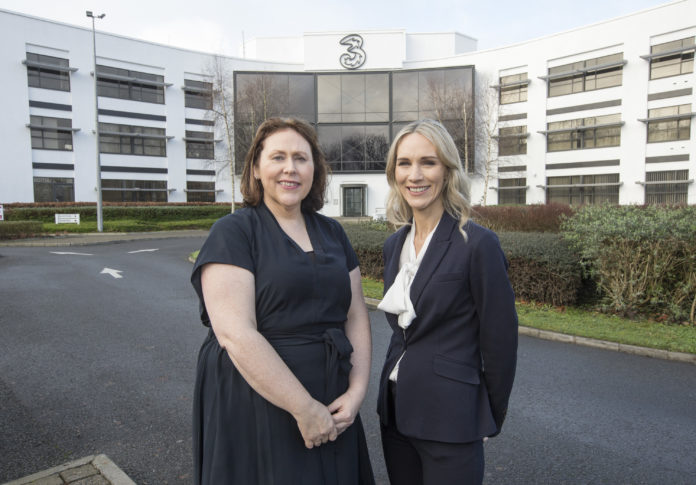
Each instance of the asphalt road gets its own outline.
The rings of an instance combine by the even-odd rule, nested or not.
[[[64,248],[0,248],[0,483],[87,455],[105,453],[139,484],[191,483],[190,411],[196,356],[206,330],[197,323],[197,303],[187,278],[192,267],[185,257],[202,243],[202,239],[190,238]],[[521,337],[518,372],[507,421],[502,434],[486,443],[486,484],[696,484],[696,366],[572,345]],[[378,483],[386,483],[375,412],[375,383],[389,334],[382,312],[371,312],[374,347],[373,378],[362,414]],[[119,279],[102,271],[105,267],[121,271]]]

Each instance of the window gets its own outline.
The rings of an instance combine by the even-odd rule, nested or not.
[[[527,101],[528,86],[529,82],[527,73],[518,74],[505,76],[501,76],[499,80],[499,100],[500,104],[508,104]]]
[[[514,178],[510,179],[499,179],[498,190],[498,205],[522,205],[526,204],[526,178]]]
[[[277,116],[282,117],[297,117],[313,124],[316,122],[316,104],[315,75],[303,73],[278,73],[234,72],[235,101],[234,134],[235,155],[237,173],[241,173],[244,159],[258,126],[269,118]]]
[[[116,179],[102,179],[102,193],[103,201],[108,202],[167,202],[167,194],[167,181],[130,180]]]
[[[695,37],[692,37],[655,45],[651,47],[650,62],[650,79],[656,79],[690,73],[693,72],[695,41]]]
[[[623,52],[554,67],[548,69],[548,96],[552,97],[622,85]]]
[[[645,195],[645,200],[646,204],[686,204],[688,200],[688,170],[678,170],[674,171],[646,172]]]
[[[51,56],[37,54],[27,52],[25,64],[27,65],[28,85],[32,87],[64,91],[70,91],[70,73],[69,60]]]
[[[167,137],[165,133],[165,129],[137,126],[125,125],[106,123],[99,123],[100,137],[100,153],[106,153],[128,155],[140,155],[166,157],[166,143]]]
[[[234,139],[236,167],[240,170],[256,129],[265,120],[273,116],[293,116],[306,120],[316,127],[320,143],[334,172],[367,171],[383,171],[390,141],[398,130],[409,122],[423,118],[438,119],[451,134],[459,150],[463,163],[468,170],[473,171],[474,138],[473,67],[394,72],[300,73],[234,72],[235,106]]]
[[[389,122],[389,76],[385,73],[378,74],[317,75],[318,117],[318,122]]]
[[[547,203],[559,203],[576,205],[585,204],[595,205],[605,203],[618,204],[619,188],[619,174],[604,174],[602,175],[583,175],[552,177],[547,177]]]
[[[74,202],[74,178],[60,178],[38,177],[34,177],[33,181],[34,189],[34,202]]]
[[[648,112],[647,127],[648,132],[647,139],[648,143],[664,142],[671,141],[686,140],[690,139],[691,111],[691,104],[651,109]],[[649,120],[654,119],[654,121]]]
[[[583,149],[606,147],[619,146],[622,123],[620,119],[620,114],[614,114],[548,123],[546,132],[547,138],[547,151],[550,152]]]
[[[215,202],[215,182],[203,182],[187,181],[187,202]]]
[[[196,159],[214,159],[214,136],[212,132],[187,131],[185,140],[186,144],[186,157]]]
[[[205,109],[207,110],[212,109],[213,99],[213,83],[198,81],[184,79],[185,107],[192,108]]]
[[[527,142],[526,138],[528,134],[526,125],[512,127],[500,128],[498,134],[498,156],[518,155],[527,154]]]
[[[30,115],[31,144],[33,149],[40,149],[69,151],[73,151],[72,120],[70,119],[56,118]]]
[[[164,76],[106,66],[97,65],[97,88],[99,96],[161,104],[164,104],[164,91],[165,85],[164,80]]]
[[[333,172],[352,171],[384,171],[386,167],[385,161],[389,146],[389,126],[371,125],[319,125],[318,134],[321,146],[327,161]]]

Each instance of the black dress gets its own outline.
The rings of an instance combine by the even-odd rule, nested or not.
[[[203,301],[201,285],[201,267],[207,263],[225,263],[247,269],[255,275],[256,318],[258,330],[269,342],[312,397],[327,405],[347,389],[352,347],[343,330],[351,300],[349,271],[358,266],[357,258],[342,228],[336,221],[316,213],[303,213],[313,252],[307,254],[283,231],[264,203],[257,207],[242,209],[216,222],[198,256],[191,279],[200,300],[201,320],[208,327],[210,323]],[[334,485],[374,484],[363,428],[359,418],[333,442],[308,450],[292,415],[261,397],[243,378],[210,330],[199,352],[193,412],[194,482],[201,485],[295,485],[299,484]]]

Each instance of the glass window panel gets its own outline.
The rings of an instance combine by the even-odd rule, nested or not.
[[[319,75],[317,78],[317,91],[319,122],[339,122],[341,111],[341,76],[337,75]]]
[[[418,72],[412,72],[396,73],[392,73],[393,95],[393,121],[410,121],[418,119]]]
[[[365,105],[366,117],[365,121],[377,122],[382,121],[389,122],[389,79],[388,74],[369,74],[365,76]]]

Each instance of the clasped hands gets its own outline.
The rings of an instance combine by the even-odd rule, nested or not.
[[[359,410],[361,400],[346,392],[340,396],[327,406],[314,399],[295,417],[305,445],[309,449],[320,446],[330,441],[335,441],[337,437],[353,423]]]

